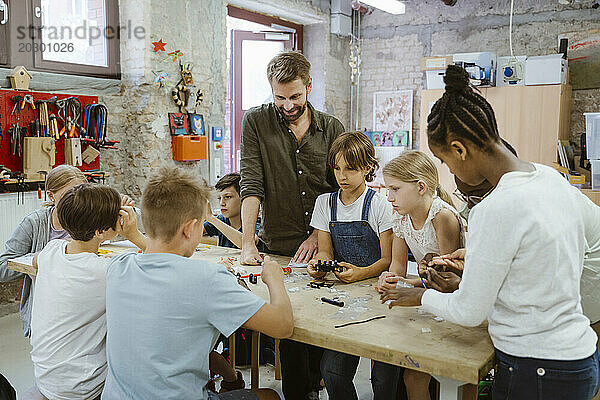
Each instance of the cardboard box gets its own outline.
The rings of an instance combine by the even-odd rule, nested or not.
[[[496,86],[496,73],[497,57],[495,53],[489,52],[475,52],[473,53],[457,53],[453,55],[453,63],[464,67],[470,75],[471,79],[471,83],[475,86]]]
[[[551,54],[551,55],[528,57],[525,66],[525,85],[565,84],[567,79],[568,61],[564,59],[562,54]]]
[[[445,84],[443,80],[445,74],[445,70],[425,70],[426,78],[426,86],[428,90],[433,89],[445,89]]]
[[[449,55],[450,56],[440,56],[424,57],[420,59],[420,66],[422,71],[441,70],[446,70],[447,66],[453,64],[453,56]]]

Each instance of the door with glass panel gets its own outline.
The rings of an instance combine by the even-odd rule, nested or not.
[[[294,49],[295,43],[294,34],[287,32],[254,32],[238,30],[232,30],[232,59],[231,78],[233,92],[232,101],[231,125],[233,133],[233,151],[235,161],[234,170],[239,170],[240,163],[241,121],[246,110],[272,101],[272,94],[270,85],[267,79],[266,70],[269,61],[276,55],[283,51]]]

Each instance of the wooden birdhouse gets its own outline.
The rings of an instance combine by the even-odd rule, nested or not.
[[[24,66],[16,66],[11,72],[8,76],[10,80],[12,89],[23,90],[29,90],[29,84],[32,77],[30,73],[26,69]]]

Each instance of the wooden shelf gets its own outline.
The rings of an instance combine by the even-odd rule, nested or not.
[[[500,135],[516,149],[519,157],[524,160],[549,165],[557,161],[557,141],[561,139],[568,140],[570,131],[571,85],[541,85],[539,86],[517,86],[480,88],[481,93],[492,106],[494,110]],[[421,94],[420,143],[420,150],[433,157],[427,146],[427,120],[431,107],[443,94],[444,90],[423,90]],[[440,184],[450,193],[456,188],[453,175],[449,172],[448,168],[435,159],[435,163],[438,168],[440,179]]]
[[[600,206],[600,191],[594,191],[590,189],[581,189],[581,192],[593,201],[596,205]]]

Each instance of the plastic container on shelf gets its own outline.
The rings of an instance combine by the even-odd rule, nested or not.
[[[178,161],[191,161],[207,159],[207,136],[180,135],[182,136],[172,136],[172,146],[173,160]]]
[[[590,160],[591,166],[592,166],[591,171],[591,184],[592,190],[600,190],[600,160]]]
[[[584,113],[586,120],[586,137],[587,159],[592,160],[600,160],[600,111],[595,113]]]

